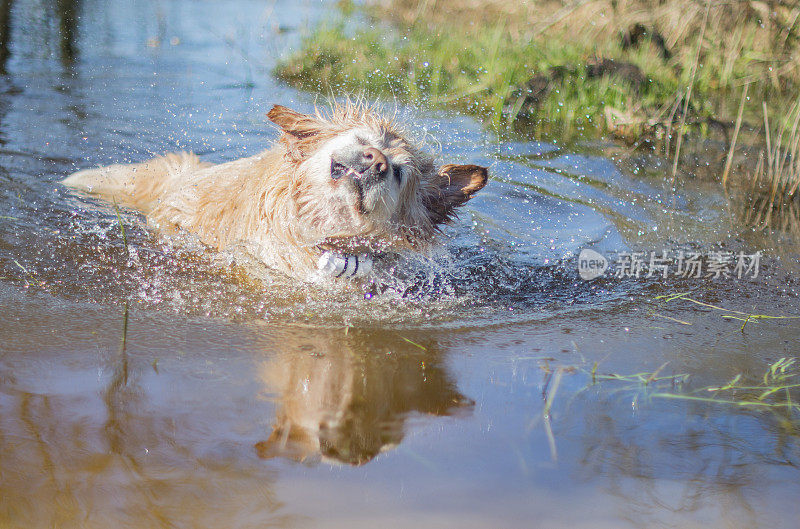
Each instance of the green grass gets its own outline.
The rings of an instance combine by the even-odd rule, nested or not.
[[[47,284],[45,282],[37,279],[34,273],[29,270],[16,259],[12,259],[16,266],[22,271],[24,275],[23,279],[25,282],[26,286],[37,285],[35,286],[43,287]]]
[[[607,76],[591,79],[587,77],[585,51],[581,46],[555,41],[521,44],[510,37],[502,23],[477,34],[446,31],[437,32],[418,26],[401,30],[387,25],[351,31],[341,22],[320,27],[304,40],[301,51],[285,59],[276,69],[277,76],[294,85],[312,91],[337,94],[357,92],[435,107],[455,108],[482,117],[499,129],[522,119],[542,131],[566,135],[600,132],[605,128],[605,107],[629,108],[633,90],[629,83]],[[636,95],[635,105],[655,108],[672,97],[679,88],[679,79],[664,71],[654,71]],[[526,82],[537,73],[549,74],[554,67],[563,73],[563,78],[552,83],[550,91],[533,112],[523,106]],[[651,51],[645,50],[630,55],[629,60],[642,64],[657,59]]]
[[[424,20],[436,16],[433,11],[410,23],[376,16],[371,23],[347,24],[344,16],[375,13],[376,8],[349,8],[338,21],[324,23],[304,39],[300,50],[279,63],[276,75],[297,87],[335,95],[357,92],[435,107],[453,108],[479,116],[499,130],[514,124],[532,126],[536,132],[558,137],[591,136],[611,132],[634,140],[646,135],[667,136],[678,127],[705,135],[714,119],[733,124],[743,84],[750,84],[748,104],[745,108],[745,122],[760,125],[761,100],[771,99],[770,111],[777,127],[782,125],[785,110],[797,92],[793,76],[769,77],[781,56],[771,58],[758,51],[765,47],[765,31],[757,18],[741,18],[742,28],[731,45],[740,47],[733,51],[718,41],[726,34],[725,15],[714,8],[710,17],[695,15],[692,27],[673,48],[674,56],[667,61],[653,44],[624,49],[618,33],[596,35],[583,29],[592,23],[579,15],[562,20],[564,29],[553,28],[526,39],[508,28],[521,24],[506,16],[493,16],[468,27],[448,19]],[[613,73],[589,78],[586,66],[599,59],[610,59],[640,68],[645,80],[639,87]],[[525,104],[526,83],[537,75],[550,77],[550,91],[536,104]],[[542,19],[553,14],[544,9]]]
[[[800,155],[800,130],[797,125],[800,109],[800,3],[700,2],[693,0],[631,0],[623,3],[612,0],[517,2],[510,0],[367,0],[359,5],[340,0],[340,19],[327,21],[306,36],[300,49],[277,64],[276,76],[297,87],[334,97],[353,94],[399,101],[422,107],[452,109],[478,117],[500,134],[514,132],[560,142],[610,137],[635,146],[656,146],[670,163],[673,184],[680,168],[696,174],[696,159],[686,152],[685,140],[709,138],[720,141],[686,143],[702,147],[705,158],[713,160],[716,147],[728,152],[724,170],[717,174],[727,193],[730,175],[734,202],[744,206],[739,214],[748,226],[796,232],[800,231]],[[609,62],[634,74],[615,73],[609,69],[591,76],[592,68]],[[645,36],[634,46],[624,46],[636,27],[646,28]],[[761,150],[760,156],[750,156],[752,146]]]
[[[729,309],[697,300],[688,296],[688,292],[657,296],[654,299],[667,303],[678,300],[682,300],[720,312],[722,318],[736,320],[743,322],[740,330],[744,333],[746,325],[750,322],[756,323],[763,320],[789,320],[800,319],[800,316],[790,315],[771,315],[751,313]],[[688,323],[670,318],[679,323],[686,324]]]
[[[600,374],[596,362],[590,372],[579,366],[550,368],[549,359],[539,359],[546,362],[540,366],[546,372],[544,416],[549,414],[561,376],[565,374],[581,374],[591,380],[585,388],[598,387],[607,392],[635,393],[636,398],[661,398],[702,402],[749,409],[755,411],[783,412],[788,425],[800,426],[800,361],[794,357],[783,357],[768,365],[761,376],[738,374],[726,383],[718,386],[705,386],[692,390],[683,389],[690,379],[690,374],[661,374],[668,364],[664,364],[654,371],[630,374],[612,373]]]
[[[630,374],[613,373],[601,374],[596,361],[588,371],[583,366],[550,366],[554,358],[546,357],[530,357],[524,359],[537,360],[541,369],[545,372],[542,393],[544,401],[541,412],[532,417],[529,429],[541,421],[549,446],[552,460],[557,462],[557,446],[551,423],[551,411],[564,374],[584,376],[588,379],[587,384],[577,393],[582,393],[590,389],[599,390],[606,394],[621,393],[633,403],[654,399],[667,399],[743,409],[759,414],[768,413],[777,418],[781,427],[790,432],[800,432],[800,364],[795,357],[783,357],[769,365],[761,377],[746,377],[742,374],[738,374],[725,384],[718,386],[706,386],[690,391],[686,386],[690,378],[689,374],[661,374],[669,363],[663,364],[653,372],[642,372]]]
[[[787,114],[800,88],[800,70],[794,58],[800,51],[800,7],[782,5],[767,19],[759,4],[640,0],[622,3],[606,0],[571,3],[559,0],[530,4],[502,0],[421,2],[417,0],[391,0],[359,4],[340,1],[340,19],[323,23],[305,38],[299,51],[283,59],[276,68],[277,75],[294,86],[334,96],[354,93],[387,98],[435,108],[452,108],[480,117],[500,132],[514,128],[558,140],[609,135],[634,143],[654,141],[672,158],[677,159],[683,132],[701,136],[723,129],[729,140],[745,85],[748,89],[742,131],[748,141],[758,141],[763,124],[762,102],[767,102],[770,125],[776,132],[787,124]],[[613,72],[590,78],[587,67],[594,62],[607,59],[639,69],[645,81],[637,87]],[[671,56],[665,57],[650,33],[635,46],[625,48],[622,36],[637,24],[662,35]],[[538,76],[550,78],[549,91],[537,101],[526,100],[528,82]]]
[[[800,404],[797,393],[800,388],[800,365],[795,357],[783,357],[768,366],[762,377],[749,383],[745,381],[742,374],[738,374],[727,383],[721,386],[713,386],[702,388],[690,393],[655,393],[651,397],[689,400],[755,409],[778,411],[782,410],[786,412],[789,420],[796,419],[795,414],[800,413]]]

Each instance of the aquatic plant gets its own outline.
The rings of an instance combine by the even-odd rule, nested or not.
[[[787,114],[788,120],[783,122],[774,135],[770,132],[769,115],[765,104],[763,109],[764,127],[766,134],[766,146],[760,153],[756,167],[752,174],[745,197],[744,219],[750,225],[765,228],[774,228],[797,231],[800,227],[800,205],[797,200],[800,196],[800,129],[800,98],[792,104]]]
[[[542,413],[547,435],[551,437],[549,420],[552,406],[561,378],[565,374],[580,374],[589,379],[582,391],[592,388],[599,388],[603,391],[630,394],[635,402],[645,399],[660,398],[702,402],[740,407],[758,411],[785,412],[786,426],[799,427],[800,411],[800,363],[797,357],[782,357],[768,365],[763,374],[755,377],[740,373],[722,385],[704,386],[690,390],[684,389],[691,378],[689,373],[661,374],[669,363],[663,363],[656,371],[627,374],[613,372],[604,374],[598,373],[598,365],[595,361],[590,371],[581,366],[551,366],[548,359],[540,359],[540,367],[546,372],[542,391],[544,402]]]
[[[701,388],[689,393],[653,393],[652,398],[665,398],[698,401],[756,409],[783,410],[788,414],[788,419],[797,419],[796,414],[800,413],[800,398],[797,394],[800,387],[800,364],[796,357],[782,357],[769,365],[761,378],[748,383],[742,374],[738,374],[725,384],[718,386],[710,386]]]
[[[757,322],[763,320],[777,320],[800,319],[800,316],[790,315],[771,315],[751,313],[729,309],[716,305],[705,302],[689,297],[690,292],[685,292],[681,293],[656,296],[654,300],[663,300],[665,303],[677,300],[684,300],[695,304],[701,306],[722,312],[721,318],[743,321],[740,331],[744,332],[746,326],[748,322]],[[678,320],[679,323],[687,324],[686,323]]]

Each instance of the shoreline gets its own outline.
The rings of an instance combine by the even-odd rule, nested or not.
[[[612,139],[635,149],[645,147],[661,154],[673,164],[671,175],[676,176],[684,142],[709,139],[727,146],[727,159],[717,178],[727,187],[729,181],[769,193],[777,211],[797,203],[800,167],[769,167],[764,161],[794,157],[800,137],[797,131],[800,69],[791,58],[792,49],[800,53],[800,7],[779,6],[767,19],[748,3],[737,5],[702,3],[680,0],[664,4],[651,0],[636,0],[623,4],[600,0],[570,6],[559,1],[537,4],[504,0],[441,0],[431,3],[414,0],[383,0],[356,7],[352,2],[339,2],[340,19],[324,23],[304,39],[301,51],[283,59],[275,70],[278,77],[296,87],[335,95],[356,92],[392,98],[433,108],[452,109],[475,116],[500,134],[533,133],[537,138],[559,141]],[[680,168],[692,175],[692,167],[681,163]],[[760,149],[757,159],[748,154]]]

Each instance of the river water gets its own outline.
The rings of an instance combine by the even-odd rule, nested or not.
[[[745,227],[718,185],[683,177],[673,182],[664,163],[602,143],[563,146],[522,138],[501,138],[467,117],[401,106],[400,115],[447,162],[489,165],[491,181],[447,231],[440,252],[378,272],[375,289],[336,289],[297,283],[232,257],[152,233],[138,214],[71,193],[57,182],[77,168],[144,159],[169,150],[188,149],[215,163],[246,156],[268,147],[278,134],[264,116],[275,102],[308,112],[319,96],[290,89],[270,75],[277,58],[298,48],[303,35],[335,10],[319,3],[205,0],[77,2],[75,25],[48,1],[16,0],[11,11],[10,56],[0,83],[0,527],[791,527],[800,521],[800,449],[797,414],[662,397],[726,382],[737,374],[756,381],[773,361],[799,354],[798,319],[743,322],[721,316],[734,314],[683,300],[661,301],[657,296],[688,292],[692,299],[748,314],[799,315],[796,237],[764,235]],[[709,267],[715,252],[730,252],[729,276],[676,277],[677,252],[698,253]],[[669,277],[624,268],[627,252],[657,258],[668,251]],[[613,266],[590,282],[578,276],[578,252],[596,250]],[[736,260],[760,253],[759,269],[734,271]]]

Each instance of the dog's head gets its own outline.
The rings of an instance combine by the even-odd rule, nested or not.
[[[445,165],[437,169],[431,156],[407,139],[396,125],[371,108],[356,104],[335,105],[329,115],[306,115],[276,104],[267,116],[283,130],[280,141],[284,147],[285,157],[292,167],[292,192],[300,222],[314,233],[312,237],[333,246],[355,248],[369,246],[371,250],[404,247],[418,248],[429,241],[439,225],[453,218],[458,207],[463,205],[487,183],[487,169],[476,165]]]

